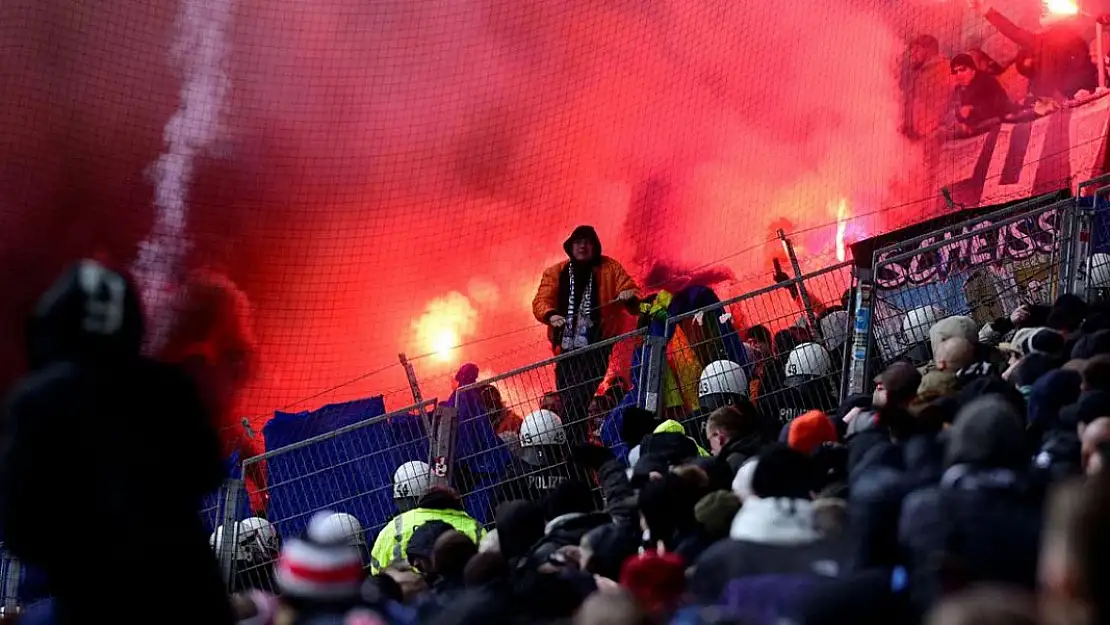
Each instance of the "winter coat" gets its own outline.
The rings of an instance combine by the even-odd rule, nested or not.
[[[900,445],[892,443],[884,428],[875,428],[858,434],[849,441],[850,466],[849,477],[849,516],[855,542],[853,566],[858,570],[879,566],[892,566],[897,562],[898,546],[897,524],[901,515],[903,499],[912,491],[935,483],[941,472],[941,448],[933,438],[924,436],[915,437]]]
[[[960,121],[970,126],[974,126],[992,119],[998,119],[1009,113],[1013,106],[1007,96],[1005,91],[994,76],[977,70],[975,75],[968,86],[958,89],[959,105],[972,107],[970,113],[966,118],[958,114]]]
[[[1024,48],[1031,50],[1034,62],[1034,74],[1030,79],[1029,91],[1036,96],[1052,97],[1059,93],[1070,98],[1081,89],[1093,90],[1097,85],[1097,70],[1090,58],[1088,48],[1080,33],[1076,32],[1065,25],[1057,25],[1035,34],[1018,26],[993,8],[986,15],[986,19],[1005,36]]]
[[[916,491],[905,499],[899,525],[899,534],[911,576],[915,604],[922,610],[947,592],[978,582],[994,582],[1011,584],[1034,589],[1041,523],[1041,498],[1031,487],[1027,477],[1018,472],[1005,469],[975,469],[965,465],[954,465],[946,471],[940,485]]]
[[[173,588],[190,599],[176,609],[174,622],[234,623],[234,619],[198,511],[202,496],[219,488],[225,476],[218,437],[196,387],[183,371],[140,357],[143,329],[137,293],[123,277],[87,260],[63,276],[40,302],[28,328],[28,347],[32,370],[10,394],[5,423],[7,438],[0,463],[0,483],[5,546],[19,559],[41,569],[48,576],[58,624],[102,621],[103,598],[118,594],[121,579],[135,592],[127,609],[114,615],[114,623],[148,622],[151,614],[163,613],[165,588]],[[119,537],[135,545],[155,546],[165,565],[157,575],[135,574],[150,568],[150,552],[142,548],[120,549]],[[74,560],[74,545],[63,537],[73,535],[75,522],[82,528],[81,559]],[[173,471],[158,471],[170,461]],[[89,563],[95,563],[95,575],[89,575]]]
[[[907,109],[904,123],[907,134],[914,138],[926,138],[936,135],[941,129],[948,111],[952,92],[950,84],[950,71],[948,59],[938,56],[929,60],[920,68],[913,72],[906,91]]]
[[[823,578],[837,577],[844,567],[846,552],[843,542],[824,539],[818,532],[814,523],[812,502],[807,500],[748,498],[734,520],[729,538],[710,546],[696,562],[689,589],[696,601],[702,604],[722,606],[731,616],[753,623],[775,623],[777,618],[790,616],[811,584]]]
[[[619,262],[602,254],[600,243],[594,234],[597,261],[593,269],[594,291],[592,298],[593,309],[600,315],[600,332],[595,338],[601,340],[620,335],[624,329],[625,322],[620,307],[613,305],[621,292],[630,290],[640,294],[636,283]],[[571,263],[569,259],[550,266],[544,271],[532,305],[533,314],[539,322],[547,324],[552,315],[566,316],[568,308],[567,293]],[[558,348],[557,333],[551,333],[550,338],[554,347]],[[569,241],[564,249],[570,257]],[[587,286],[583,284],[575,287],[583,290]]]
[[[583,536],[595,528],[612,522],[612,518],[606,513],[569,513],[555,518],[546,525],[544,537],[533,548],[529,559],[537,566],[542,565],[559,549],[566,546],[578,546],[581,542]]]

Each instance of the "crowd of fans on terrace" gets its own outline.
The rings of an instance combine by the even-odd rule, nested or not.
[[[903,132],[913,139],[956,137],[977,134],[1001,121],[1014,122],[1027,121],[1050,113],[1069,101],[1082,101],[1092,96],[1098,87],[1098,44],[1093,33],[1088,37],[1069,20],[1059,20],[1048,14],[1042,18],[1042,29],[1035,32],[1019,26],[985,0],[969,0],[969,4],[994,28],[1014,45],[1012,58],[994,59],[978,47],[945,58],[935,37],[925,34],[912,39],[908,47],[909,71],[903,78],[904,97]],[[1110,54],[1110,34],[1110,30],[1102,36],[1103,55]]]
[[[521,436],[520,447],[562,446],[568,477],[498,506],[492,528],[468,516],[459,492],[418,479],[393,484],[399,512],[371,542],[350,516],[320,511],[303,536],[279,536],[265,519],[244,520],[230,549],[218,532],[207,538],[196,513],[199,498],[219,486],[223,476],[218,441],[195,388],[180,370],[141,357],[142,321],[138,300],[124,277],[86,260],[47,292],[29,328],[33,372],[9,396],[0,501],[6,547],[23,562],[44,571],[52,598],[4,619],[24,623],[160,622],[181,623],[761,623],[1110,624],[1110,472],[1110,308],[1064,294],[1051,306],[1025,305],[981,327],[973,319],[928,309],[907,314],[906,353],[880,370],[874,393],[788,415],[760,409],[769,396],[746,385],[702,385],[708,410],[680,425],[649,411],[625,409],[622,437],[637,449],[627,462],[595,443]],[[226,550],[242,563],[229,594],[216,559]],[[757,331],[746,330],[750,351],[782,352]],[[560,430],[562,423],[548,419],[539,434]],[[79,551],[68,537],[81,534]],[[568,254],[582,243],[572,236]]]

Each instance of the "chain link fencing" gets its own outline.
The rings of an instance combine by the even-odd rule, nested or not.
[[[850,392],[866,392],[870,387],[871,378],[889,363],[902,359],[921,366],[933,359],[929,330],[938,321],[951,315],[969,315],[979,328],[995,319],[1007,315],[1024,303],[1047,304],[1069,288],[1078,227],[1074,201],[1069,199],[1039,206],[1036,198],[874,250],[869,279],[862,280],[857,295],[857,311],[848,386]]]
[[[278,447],[267,437],[271,450],[242,462],[244,475],[255,465],[266,463],[268,482],[260,489],[254,484],[228,488],[223,503],[223,523],[214,536],[213,545],[222,562],[231,589],[251,587],[273,590],[272,567],[280,546],[280,537],[302,536],[312,516],[323,509],[350,516],[340,518],[341,530],[363,546],[364,563],[369,564],[369,547],[380,530],[398,511],[394,501],[400,491],[394,487],[393,474],[407,462],[431,463],[432,441],[429,433],[437,402],[431,399],[399,410],[366,418],[380,406],[380,398],[326,406],[319,411],[297,415],[275,414],[275,421],[309,417],[327,426],[325,432]],[[244,517],[239,499],[264,500],[267,524]],[[399,487],[412,486],[402,480]],[[224,528],[230,528],[225,539]]]
[[[633,352],[642,344],[647,331],[638,330],[459,388],[450,401],[458,414],[453,433],[453,459],[449,461],[452,483],[462,495],[467,512],[484,524],[492,523],[497,505],[507,500],[526,499],[538,502],[570,478],[596,486],[596,481],[570,462],[569,451],[574,444],[600,441],[604,417],[627,398],[641,367],[633,365]]]
[[[1076,196],[1078,233],[1073,246],[1074,268],[1071,277],[1071,291],[1083,297],[1090,302],[1105,302],[1110,299],[1110,174],[1104,174],[1078,184]]]
[[[850,263],[842,263],[803,275],[799,275],[763,289],[670,317],[665,332],[667,341],[660,416],[681,422],[690,436],[705,447],[704,424],[712,410],[725,402],[721,395],[747,394],[760,412],[764,424],[776,434],[781,427],[809,409],[830,410],[836,407],[849,319],[841,304],[851,284]],[[722,360],[740,365],[743,375],[737,376],[733,367]]]

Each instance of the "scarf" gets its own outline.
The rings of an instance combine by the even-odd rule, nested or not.
[[[592,305],[592,296],[594,289],[594,279],[592,270],[584,292],[580,306],[576,306],[576,283],[574,267],[572,263],[568,268],[569,297],[566,316],[567,324],[562,336],[561,345],[563,352],[586,347],[589,345],[588,333],[592,323],[590,318]]]

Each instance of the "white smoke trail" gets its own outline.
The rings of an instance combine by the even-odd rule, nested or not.
[[[229,31],[233,13],[233,0],[181,0],[175,26],[175,41],[170,53],[171,59],[181,70],[183,80],[179,95],[179,108],[166,124],[163,134],[165,149],[151,170],[155,191],[154,204],[155,214],[153,228],[140,245],[133,271],[142,294],[148,322],[148,347],[156,352],[163,344],[173,315],[173,290],[184,272],[184,261],[190,245],[187,231],[189,190],[193,176],[196,158],[206,152],[222,132],[222,119],[231,83],[224,66],[230,51]]]

